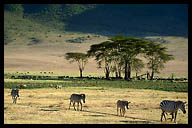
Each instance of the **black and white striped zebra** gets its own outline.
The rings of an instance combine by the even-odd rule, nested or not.
[[[62,89],[62,85],[56,85],[55,88],[58,89]]]
[[[17,97],[19,97],[19,89],[12,89],[11,94],[13,100],[13,104],[14,102],[16,105]]]
[[[178,110],[179,109],[181,109],[185,115],[186,112],[185,107],[186,102],[178,101],[163,100],[160,104],[160,107],[162,111],[161,118],[161,123],[164,115],[165,121],[166,119],[165,112],[166,114],[169,113],[173,116],[172,117],[171,121],[172,121],[174,117],[174,122],[176,122],[176,118]]]
[[[128,110],[129,109],[128,105],[132,102],[118,100],[117,103],[117,115],[118,117],[118,112],[120,107],[120,116],[124,116],[125,112],[125,106]]]
[[[77,109],[78,111],[79,109],[79,102],[81,106],[81,112],[82,110],[82,105],[81,101],[82,99],[84,104],[85,102],[85,94],[72,94],[70,98],[70,101],[69,110],[72,102],[73,102],[73,106],[75,111],[76,111],[75,107],[75,103],[77,103],[78,104]]]

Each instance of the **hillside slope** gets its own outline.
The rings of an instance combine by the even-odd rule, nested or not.
[[[139,37],[144,36],[187,36],[188,27],[187,6],[177,5],[168,5],[164,4],[160,5],[159,4],[153,5],[134,5],[130,4],[126,5],[113,5],[107,4],[109,5],[104,5],[85,12],[79,15],[76,15],[71,18],[67,27],[67,30],[74,31],[79,31],[95,33],[95,32],[109,36],[109,35],[120,34],[118,33],[124,34],[128,36],[135,36]]]
[[[48,26],[58,30],[65,31],[78,32],[91,33],[95,33],[107,36],[111,36],[115,34],[123,34],[129,36],[135,36],[139,37],[144,36],[182,36],[187,37],[188,33],[188,6],[185,4],[123,4],[63,4],[39,4],[35,5],[27,4],[23,4],[18,7],[15,5],[9,6],[11,5],[5,5],[5,11],[8,11],[23,15],[23,17],[39,23],[44,26]],[[19,12],[17,8],[20,8],[21,8]],[[15,9],[11,6],[16,6]]]

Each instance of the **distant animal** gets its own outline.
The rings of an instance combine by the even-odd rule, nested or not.
[[[54,87],[51,83],[49,86],[49,87],[53,88]]]
[[[79,102],[81,106],[81,112],[82,110],[82,105],[81,101],[82,99],[84,104],[85,102],[85,94],[72,94],[70,98],[69,110],[72,102],[73,104],[74,110],[76,111],[75,107],[75,103],[78,103],[77,110],[79,110]]]
[[[15,88],[23,89],[27,87],[27,85],[23,84],[19,85]]]
[[[62,87],[62,85],[56,85],[55,88],[57,89],[61,89]]]
[[[118,100],[117,103],[117,115],[118,117],[118,112],[120,107],[120,116],[124,116],[125,112],[125,106],[128,110],[129,109],[128,105],[132,102]]]
[[[14,102],[16,105],[17,97],[19,97],[19,89],[13,89],[11,91],[11,95],[13,100],[13,104]]]
[[[174,118],[174,122],[176,122],[176,118],[178,110],[179,109],[181,109],[185,115],[186,112],[185,107],[186,102],[178,101],[163,100],[160,104],[160,109],[162,110],[161,119],[161,123],[164,116],[166,122],[166,119],[167,121],[165,114],[166,112],[166,114],[169,113],[173,116],[172,117],[171,122]]]

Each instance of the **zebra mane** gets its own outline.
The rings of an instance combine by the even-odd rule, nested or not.
[[[178,105],[185,104],[187,102],[180,101],[176,101],[177,106]]]

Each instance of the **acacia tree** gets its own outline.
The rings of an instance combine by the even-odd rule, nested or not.
[[[87,54],[83,53],[79,53],[78,52],[74,53],[66,53],[65,55],[65,59],[69,60],[70,63],[75,62],[79,63],[78,64],[79,69],[80,73],[80,77],[82,78],[82,74],[84,69],[85,69],[85,66],[88,62],[88,58]]]
[[[102,66],[103,63],[104,65],[104,70],[106,78],[107,79],[109,79],[109,77],[111,70],[113,66],[112,65],[112,60],[111,49],[113,45],[112,46],[112,42],[108,41],[104,41],[106,42],[103,42],[99,44],[97,44],[91,45],[91,47],[89,51],[86,53],[90,56],[94,56],[96,61],[97,61],[98,67],[101,68]]]
[[[122,73],[124,63],[123,60],[120,55],[114,55],[113,57],[112,55],[113,63],[113,72],[115,72],[116,78],[121,78],[122,77],[121,73]]]
[[[125,75],[124,79],[126,80],[130,79],[131,75],[131,71],[133,66],[137,66],[133,64],[140,63],[141,66],[141,61],[138,61],[137,56],[139,54],[143,52],[143,49],[147,42],[141,39],[133,38],[127,38],[123,36],[117,36],[109,39],[111,41],[106,41],[99,44],[92,45],[88,53],[91,56],[95,56],[99,66],[101,66],[101,63],[104,63],[104,67],[105,71],[106,79],[109,79],[109,75],[111,71],[116,72],[116,77],[118,77],[118,73],[120,78],[121,76],[121,70],[123,69],[122,67],[124,66]]]
[[[115,37],[111,39],[114,43],[114,45],[112,45],[118,49],[118,51],[117,51],[121,59],[122,62],[123,60],[124,68],[124,72],[125,76],[124,78],[125,80],[129,80],[131,78],[131,74],[132,68],[133,67],[135,63],[142,62],[137,60],[139,59],[136,58],[138,54],[142,53],[144,48],[147,43],[147,42],[142,39],[134,38],[130,38],[132,37],[127,38],[123,36],[119,36]],[[135,70],[135,67],[134,68]]]
[[[146,48],[145,46],[145,53],[144,57],[148,60],[147,66],[150,70],[151,68],[151,76],[150,74],[151,78],[149,79],[153,80],[154,73],[160,73],[160,69],[163,69],[164,67],[164,63],[165,63],[170,60],[173,60],[174,59],[173,55],[167,54],[166,51],[167,53],[167,48],[163,46],[160,44],[152,42],[150,42],[147,46]]]
[[[135,58],[132,63],[132,69],[136,72],[136,76],[137,78],[137,74],[140,70],[141,71],[142,68],[144,68],[144,64],[142,60],[141,59]]]

